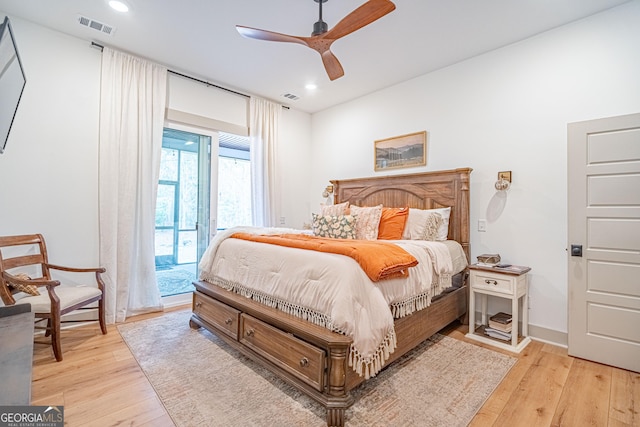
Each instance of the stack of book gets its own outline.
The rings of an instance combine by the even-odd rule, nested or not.
[[[507,341],[510,341],[512,337],[512,316],[509,314],[503,312],[499,312],[489,318],[489,324],[484,330],[485,334],[491,337],[496,338]]]

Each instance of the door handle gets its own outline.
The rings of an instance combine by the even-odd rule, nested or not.
[[[580,257],[582,257],[582,245],[571,244],[571,256]]]

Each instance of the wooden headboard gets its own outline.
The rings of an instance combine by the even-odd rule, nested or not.
[[[331,180],[334,187],[334,203],[341,203],[346,201],[359,206],[375,206],[381,204],[386,207],[406,207],[422,209],[430,209],[442,207],[451,207],[451,213],[449,225],[449,239],[459,241],[470,261],[470,241],[469,196],[471,167],[451,170],[436,171],[413,174],[396,175],[343,180]]]

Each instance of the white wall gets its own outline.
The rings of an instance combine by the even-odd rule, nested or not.
[[[276,161],[277,167],[277,179],[282,190],[279,201],[279,219],[285,218],[283,226],[295,228],[302,228],[305,222],[310,223],[311,210],[309,202],[310,198],[311,178],[311,116],[306,113],[292,109],[285,109],[282,113],[280,131],[280,138]]]
[[[44,234],[50,251],[50,260],[55,263],[79,266],[95,265],[98,258],[98,172],[97,168],[98,144],[98,118],[100,83],[100,51],[89,47],[88,43],[10,16],[21,60],[25,69],[27,81],[4,154],[0,155],[0,235],[40,232]]]
[[[14,17],[10,17],[27,78],[25,90],[14,122],[5,153],[0,156],[0,235],[41,232],[47,240],[52,262],[80,266],[98,265],[98,137],[101,52],[87,42]],[[283,112],[284,122],[278,153],[278,167],[282,169],[279,193],[284,195],[278,216],[284,216],[287,226],[300,227],[308,216],[308,184],[310,180],[310,115],[291,110]],[[239,116],[243,108],[237,96],[198,84],[190,85],[180,78],[170,78],[174,83],[170,96],[173,109],[192,104],[199,108],[188,113],[209,115],[215,121],[228,122],[239,128],[247,125]],[[212,104],[217,102],[226,104],[224,109]],[[193,98],[204,97],[206,102]],[[294,201],[305,200],[300,205]]]
[[[478,254],[498,252],[507,262],[532,266],[530,323],[539,330],[567,332],[567,187],[566,135],[568,122],[640,112],[640,2],[636,1],[617,8],[420,77],[316,114],[312,116],[312,156],[314,163],[312,178],[312,208],[321,201],[320,193],[329,180],[381,175],[373,171],[373,141],[422,130],[428,130],[428,162],[426,167],[395,171],[404,173],[465,167],[473,167],[471,183],[472,261]],[[513,185],[505,198],[498,197],[493,187],[498,171],[513,170]],[[488,219],[487,232],[477,232],[477,219]]]

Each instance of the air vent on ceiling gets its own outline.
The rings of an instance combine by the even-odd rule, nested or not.
[[[286,93],[286,94],[281,95],[291,100],[296,100],[300,99],[299,96],[290,93]]]
[[[89,28],[99,31],[108,35],[113,35],[115,32],[115,27],[92,19],[78,14],[78,22],[82,25]]]

